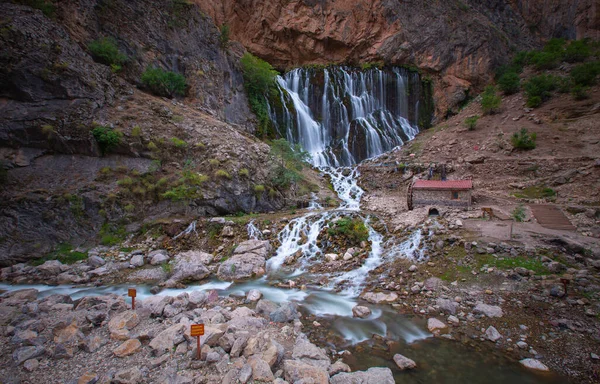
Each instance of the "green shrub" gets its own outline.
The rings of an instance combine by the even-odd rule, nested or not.
[[[257,194],[262,194],[265,190],[265,186],[259,184],[254,186],[254,192]]]
[[[101,228],[100,232],[101,240],[101,244],[104,245],[111,246],[119,244],[125,239],[126,235],[126,231],[124,226],[120,226],[112,225],[106,222]]]
[[[270,154],[276,159],[276,166],[271,181],[276,186],[285,189],[303,179],[303,178],[299,172],[303,169],[304,164],[309,160],[309,154],[298,144],[292,145],[284,139],[279,139],[271,142],[271,149]]]
[[[244,177],[248,178],[249,176],[249,170],[247,168],[243,168],[239,170],[238,174],[240,177]]]
[[[158,149],[157,145],[153,142],[152,141],[148,143],[147,148],[151,151],[156,151]]]
[[[551,91],[555,90],[558,82],[555,76],[543,74],[542,75],[534,76],[524,83],[524,87],[527,98],[527,105],[531,107],[536,107],[551,97]]]
[[[120,144],[122,135],[120,132],[116,131],[109,127],[96,125],[91,132],[98,144],[103,155],[109,152]]]
[[[209,164],[211,167],[215,167],[220,165],[220,161],[216,159],[209,159]]]
[[[42,133],[47,137],[49,138],[51,136],[56,132],[53,125],[42,125],[41,128]]]
[[[568,93],[571,91],[572,87],[571,79],[569,78],[567,78],[561,77],[557,79],[557,88],[558,92],[563,93]]]
[[[570,75],[572,80],[575,85],[588,86],[595,85],[597,76],[600,74],[600,61],[596,61],[594,62],[590,62],[578,65],[572,69]]]
[[[128,60],[127,56],[119,51],[116,41],[110,37],[105,37],[93,41],[87,46],[94,59],[99,62],[111,66],[114,72],[120,70],[122,65]]]
[[[472,116],[465,119],[465,124],[469,131],[475,130],[479,117],[477,114],[476,116]]]
[[[505,72],[498,80],[498,85],[501,91],[506,95],[510,95],[515,93],[519,91],[520,85],[520,80],[519,75],[515,72]]]
[[[133,179],[130,177],[128,176],[116,182],[120,186],[127,187],[131,186],[135,183]]]
[[[487,86],[482,94],[481,104],[483,111],[484,115],[493,114],[497,112],[501,104],[501,97],[496,94],[496,88],[493,86]]]
[[[170,139],[173,145],[178,148],[183,148],[187,147],[187,142],[176,137],[173,137]]]
[[[519,222],[523,222],[526,216],[524,207],[521,205],[520,205],[514,209],[511,214],[512,218],[516,221]]]
[[[249,53],[245,53],[240,61],[244,78],[244,84],[248,98],[249,104],[252,111],[256,116],[258,120],[258,125],[256,135],[264,138],[273,136],[273,130],[272,125],[268,111],[267,97],[276,92],[276,86],[275,79],[278,74],[269,63],[256,57]]]
[[[591,51],[588,40],[577,40],[569,42],[571,43],[566,47],[564,57],[565,61],[572,63],[585,61],[590,55]]]
[[[220,46],[223,48],[227,48],[228,45],[230,40],[230,29],[228,25],[227,24],[223,24],[220,29],[220,34],[219,38]]]
[[[343,218],[336,221],[329,227],[327,231],[330,236],[341,236],[345,237],[352,242],[357,244],[363,241],[367,241],[369,237],[369,232],[362,219],[356,218],[352,219],[348,218]]]
[[[133,212],[135,210],[135,206],[134,205],[130,203],[131,204],[126,205],[124,208],[125,211],[129,213]]]
[[[551,69],[556,68],[558,64],[562,57],[563,56],[554,52],[533,52],[530,56],[529,62],[534,65],[537,70],[547,70]]]
[[[587,92],[589,88],[581,85],[577,85],[572,88],[572,94],[574,98],[574,99],[580,101],[589,98],[589,94]]]
[[[38,266],[49,260],[57,260],[64,264],[73,264],[79,261],[84,260],[88,258],[88,252],[81,252],[73,250],[73,246],[67,243],[63,243],[58,245],[56,249],[49,254],[39,259],[32,261],[30,265]]]
[[[174,72],[168,71],[158,68],[149,67],[142,73],[141,80],[145,87],[149,89],[154,95],[163,96],[171,98],[176,95],[185,96],[187,86],[185,77],[182,75]]]
[[[520,132],[515,132],[511,138],[512,145],[515,149],[519,149],[528,150],[536,148],[536,133],[528,133],[527,129],[522,128]]]
[[[49,1],[45,0],[18,0],[15,2],[25,5],[29,6],[33,8],[41,10],[43,14],[49,18],[54,18],[56,11],[56,6]]]
[[[225,178],[230,179],[233,177],[225,170],[220,169],[215,172],[215,176],[222,178]]]
[[[134,137],[140,137],[142,133],[142,130],[140,126],[135,126],[132,128],[131,135]]]

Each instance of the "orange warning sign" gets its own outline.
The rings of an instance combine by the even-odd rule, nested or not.
[[[134,289],[130,288],[129,290],[128,288],[128,296],[133,298],[136,297],[136,289]]]
[[[192,337],[205,335],[204,334],[204,324],[193,324],[195,325],[191,325],[191,335]]]

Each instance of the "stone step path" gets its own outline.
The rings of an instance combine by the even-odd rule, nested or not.
[[[576,229],[560,209],[560,208],[555,205],[549,204],[532,204],[530,207],[534,216],[540,225],[546,228],[560,230],[564,230],[575,231]]]

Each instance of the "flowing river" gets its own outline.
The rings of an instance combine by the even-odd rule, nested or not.
[[[278,235],[280,246],[267,262],[267,276],[256,280],[235,283],[216,280],[183,289],[164,289],[160,295],[176,295],[197,290],[215,290],[222,296],[233,295],[242,296],[252,289],[259,289],[266,299],[279,303],[292,301],[297,303],[305,316],[316,317],[322,325],[316,332],[323,335],[322,342],[339,352],[349,350],[352,354],[345,354],[344,360],[355,370],[378,366],[390,366],[398,383],[564,383],[565,379],[532,373],[506,358],[488,342],[473,341],[479,345],[471,348],[458,342],[433,337],[426,329],[425,319],[410,315],[402,315],[389,306],[366,304],[373,311],[367,319],[353,318],[352,308],[361,302],[359,296],[368,280],[378,278],[369,274],[378,267],[399,258],[421,261],[427,257],[422,241],[428,235],[417,227],[404,241],[384,240],[384,234],[377,232],[371,225],[373,218],[363,215],[359,208],[363,191],[357,184],[358,170],[352,166],[363,159],[377,156],[413,138],[418,132],[419,76],[398,68],[385,71],[377,69],[362,71],[339,67],[318,70],[296,69],[278,79],[280,95],[278,107],[270,103],[271,116],[281,135],[294,143],[300,143],[311,155],[312,165],[329,177],[341,203],[337,209],[324,209],[315,199],[304,215],[291,220]],[[327,273],[310,273],[309,268],[323,257],[318,236],[334,221],[344,216],[361,217],[369,233],[370,253],[361,265],[353,270]],[[11,290],[31,287],[39,290],[41,297],[56,293],[67,294],[74,298],[111,293],[125,295],[129,286],[80,287],[32,285],[19,287],[0,284],[0,290]],[[392,359],[395,352],[416,360],[418,369],[404,373],[397,370]],[[301,279],[307,283],[305,289],[275,287],[269,282]],[[262,231],[251,221],[247,227],[249,239],[262,239]],[[142,299],[151,295],[148,287],[138,286],[138,298]],[[286,259],[295,256],[293,267],[286,266]]]

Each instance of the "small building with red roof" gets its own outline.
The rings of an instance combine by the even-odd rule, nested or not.
[[[426,180],[416,179],[409,187],[407,197],[408,209],[421,206],[445,206],[460,207],[469,209],[471,205],[471,195],[473,187],[473,180]]]

